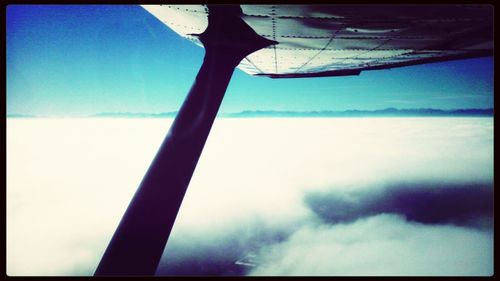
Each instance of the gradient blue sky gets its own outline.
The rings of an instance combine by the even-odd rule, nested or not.
[[[95,5],[8,5],[7,10],[7,114],[32,114],[42,116],[82,116],[103,112],[141,112],[156,113],[177,110],[190,88],[202,61],[204,50],[179,36],[141,7],[134,5],[117,6]],[[225,113],[246,110],[293,110],[300,111],[362,109],[371,110],[390,107],[405,108],[431,107],[444,109],[463,108],[493,108],[493,59],[489,57],[384,70],[362,72],[360,76],[274,80],[266,77],[252,77],[239,70],[235,71],[220,111]]]

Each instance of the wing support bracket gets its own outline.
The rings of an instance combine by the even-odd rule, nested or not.
[[[201,34],[197,35],[206,49],[203,63],[190,90],[161,146],[120,222],[94,274],[96,276],[154,275],[162,255],[179,209],[193,173],[235,68],[243,58],[255,51],[277,43],[260,36],[241,19],[242,11],[238,5],[209,5],[208,28]]]

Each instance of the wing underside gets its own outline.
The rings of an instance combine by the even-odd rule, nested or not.
[[[252,75],[280,78],[356,75],[365,70],[382,69],[441,61],[493,55],[493,7],[486,5],[241,5],[243,19],[261,36],[280,43],[257,51],[242,60],[238,67],[245,72]],[[201,42],[192,34],[200,34],[206,29],[208,22],[208,8],[204,5],[143,5],[144,8],[180,35],[201,46]]]

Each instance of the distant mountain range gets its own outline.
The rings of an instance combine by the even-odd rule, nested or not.
[[[162,118],[175,117],[177,113],[176,111],[172,111],[174,112],[154,113],[141,113],[119,112],[106,112],[95,114],[88,117],[97,117],[102,118],[102,117],[123,118]]]
[[[20,114],[7,114],[7,118],[35,118],[38,117],[34,115]]]
[[[241,118],[276,117],[284,117],[288,118],[297,117],[412,117],[425,116],[429,117],[433,116],[464,117],[492,117],[494,112],[493,108],[485,109],[461,109],[447,110],[427,108],[407,109],[386,108],[379,110],[356,110],[334,111],[325,110],[323,111],[295,111],[247,110],[236,113],[220,113],[217,117]],[[172,118],[176,116],[177,112],[173,112],[155,113],[142,113],[120,112],[105,112],[87,116],[94,118]],[[8,114],[7,117],[12,118],[36,118],[37,116],[32,115],[14,114]]]
[[[292,111],[244,111],[237,113],[233,113],[225,114],[225,117],[374,117],[378,116],[383,117],[400,116],[398,117],[413,116],[493,116],[493,109],[464,109],[446,110],[427,108],[407,109],[385,108],[387,109],[375,110],[357,110],[335,111],[310,111],[306,112]]]
[[[407,109],[385,108],[387,109],[375,110],[357,110],[335,111],[277,111],[267,110],[269,111],[257,110],[253,111],[247,110],[235,113],[220,113],[218,117],[241,118],[272,117],[368,117],[381,116],[383,117],[398,116],[402,117],[407,116],[493,116],[493,108],[487,109],[462,109],[446,110],[427,108]],[[116,113],[101,113],[90,116],[93,117],[106,117],[139,118],[147,117],[148,118],[176,117],[177,112],[168,112],[155,114],[141,113],[136,113],[118,112]]]

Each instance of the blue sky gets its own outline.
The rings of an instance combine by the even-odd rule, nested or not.
[[[7,114],[31,114],[43,116],[82,116],[103,112],[139,112],[156,113],[177,110],[190,88],[203,59],[204,50],[176,34],[140,6],[70,5],[8,5],[7,10]],[[274,80],[266,77],[253,77],[239,70],[235,72],[220,110],[224,113],[246,110],[293,110],[300,111],[362,109],[371,110],[390,107],[405,108],[431,107],[444,109],[463,108],[493,108],[493,59],[489,57],[384,70],[362,72],[360,76]]]

